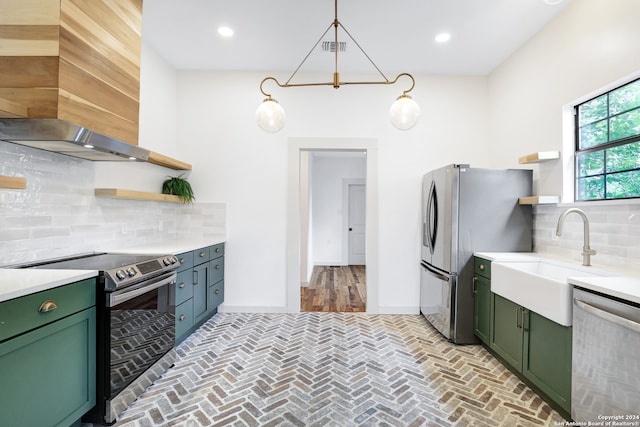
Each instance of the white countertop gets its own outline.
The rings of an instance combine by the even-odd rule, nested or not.
[[[169,240],[158,242],[144,244],[131,247],[120,247],[105,249],[105,252],[126,254],[143,255],[147,254],[168,255],[175,255],[218,244],[225,242],[224,236],[220,236],[204,239],[183,239]]]
[[[572,277],[568,278],[568,283],[608,295],[640,304],[640,279],[634,277],[622,276],[617,277]]]
[[[57,270],[35,269],[0,269],[0,302],[39,292],[93,277],[98,276],[98,271],[92,270]]]
[[[539,259],[541,257],[537,254],[532,252],[475,252],[474,255],[491,261],[523,261]]]
[[[613,267],[599,266],[592,269],[603,276],[577,276],[568,277],[567,282],[572,285],[576,285],[588,289],[625,300],[640,303],[640,273]],[[554,262],[572,264],[576,261],[569,261],[564,259],[546,256],[535,252],[477,252],[473,254],[491,261],[508,262],[518,261],[522,262],[540,260],[548,260]]]

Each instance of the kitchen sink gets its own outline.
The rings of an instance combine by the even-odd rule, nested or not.
[[[493,262],[491,269],[491,291],[547,318],[564,326],[572,326],[572,304],[573,286],[566,281],[570,277],[600,276],[610,276],[611,274],[588,267],[547,260],[538,260],[511,262]]]

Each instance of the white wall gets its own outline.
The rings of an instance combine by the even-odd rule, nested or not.
[[[491,137],[490,141],[491,165],[497,167],[520,167],[517,162],[519,156],[538,151],[563,150],[563,133],[562,110],[567,104],[640,70],[640,27],[637,22],[640,15],[640,0],[574,0],[562,13],[499,67],[489,77]],[[593,246],[599,253],[591,259],[594,265],[624,265],[640,269],[640,217],[637,202],[594,202],[578,204],[591,217]],[[534,249],[539,252],[579,259],[582,235],[578,217],[569,216],[569,230],[557,242],[550,238],[560,212],[568,205],[539,207],[534,209]],[[564,151],[562,160],[524,167],[533,168],[537,194],[560,195],[563,189],[563,167],[572,165],[571,149]],[[568,170],[568,180],[571,187],[572,170]]]
[[[314,265],[343,265],[347,256],[342,252],[345,246],[343,241],[344,235],[344,216],[347,212],[343,210],[343,179],[366,179],[366,158],[363,153],[358,156],[341,157],[337,154],[330,154],[315,152],[312,157],[313,161],[312,193],[313,203],[313,215],[312,225]]]
[[[416,76],[416,87],[412,94],[423,110],[421,120],[413,130],[402,132],[392,127],[387,116],[389,106],[404,89],[403,85],[330,88],[267,88],[287,111],[287,124],[281,132],[272,135],[262,132],[255,122],[255,110],[263,98],[259,91],[259,82],[269,73],[178,71],[178,110],[179,158],[194,165],[190,180],[201,196],[209,200],[226,202],[228,223],[225,274],[225,310],[286,310],[287,232],[288,151],[288,138],[374,138],[378,140],[379,165],[378,199],[379,213],[379,298],[381,311],[418,311],[419,279],[419,213],[421,175],[427,171],[447,163],[468,162],[480,166],[488,165],[488,127],[486,79],[481,77]],[[326,80],[328,76],[300,75],[305,81]]]

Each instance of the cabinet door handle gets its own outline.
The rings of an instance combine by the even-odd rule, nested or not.
[[[184,258],[180,258],[179,260],[180,264],[182,264],[186,261],[185,260]]]
[[[183,282],[178,285],[179,288],[183,288],[185,287],[185,283]]]
[[[220,264],[216,264],[215,269],[218,270],[222,267],[221,266]]]
[[[41,304],[38,311],[41,313],[44,313],[52,311],[58,308],[57,304],[52,300],[47,300]]]
[[[480,270],[484,270],[485,268],[484,264],[480,264],[479,267]]]
[[[193,284],[196,285],[198,284],[198,273],[200,273],[196,270],[194,271],[193,272]]]
[[[180,315],[179,319],[180,321],[184,321],[186,318],[186,316],[182,314],[183,315]]]
[[[217,288],[214,292],[215,294],[219,294],[220,292],[219,288],[218,290]]]
[[[476,283],[477,278],[474,276],[472,281],[473,287],[473,294],[477,294]]]
[[[521,313],[521,309],[522,308],[518,307],[516,309],[516,325],[518,329],[520,329],[522,328],[521,319],[522,321]]]
[[[201,258],[205,256],[205,253],[204,252],[200,252],[199,256],[201,257]]]
[[[216,248],[215,251],[217,253],[218,253],[222,250],[220,248]]]
[[[528,318],[528,312],[530,312],[526,309],[522,309],[522,323],[524,332],[528,332],[529,331]]]

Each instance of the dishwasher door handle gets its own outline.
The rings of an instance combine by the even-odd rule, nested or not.
[[[605,320],[615,324],[631,330],[635,332],[640,333],[640,323],[621,317],[609,312],[596,307],[583,301],[578,299],[574,299],[574,303],[580,308],[588,313]]]

